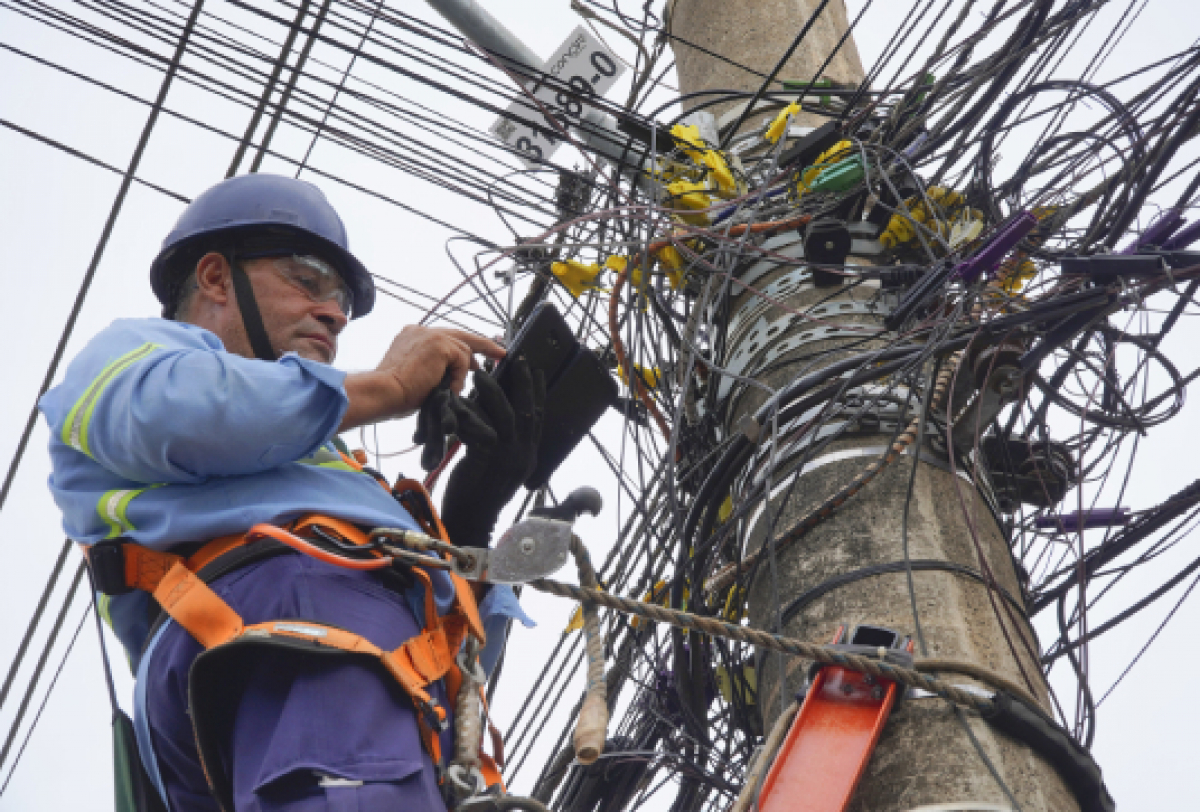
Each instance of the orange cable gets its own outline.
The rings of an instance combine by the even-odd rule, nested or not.
[[[308,542],[287,531],[269,524],[258,524],[253,526],[247,534],[247,539],[251,541],[265,537],[269,537],[318,560],[340,567],[356,570],[374,570],[386,568],[392,564],[392,559],[387,557],[368,560],[353,559],[334,554]]]

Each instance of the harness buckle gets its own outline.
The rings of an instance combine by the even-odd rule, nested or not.
[[[432,507],[422,494],[414,490],[409,490],[398,493],[393,492],[393,496],[401,505],[422,527],[433,528],[437,526],[434,512]]]
[[[101,541],[91,546],[88,551],[87,558],[95,580],[96,589],[109,596],[123,595],[133,591],[133,587],[129,586],[126,581],[125,555],[124,546],[128,540],[123,537]]]
[[[443,732],[448,728],[448,724],[446,716],[438,704],[436,700],[431,698],[427,700],[420,700],[415,703],[426,722],[435,732],[439,734]]]

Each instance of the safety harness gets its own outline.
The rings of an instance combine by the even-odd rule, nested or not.
[[[378,551],[364,550],[356,557],[322,555],[322,543],[334,542],[339,548],[367,546],[369,536],[351,523],[319,515],[307,515],[282,528],[260,523],[244,534],[213,539],[189,557],[156,551],[124,539],[113,539],[86,549],[99,591],[117,595],[137,589],[151,594],[163,611],[206,649],[195,660],[189,674],[189,709],[201,762],[213,795],[225,812],[233,811],[232,784],[219,748],[229,732],[236,703],[230,701],[230,676],[247,672],[238,662],[267,648],[294,652],[304,656],[336,656],[366,658],[377,661],[412,700],[423,745],[437,767],[440,784],[445,767],[439,734],[447,728],[447,712],[428,691],[434,682],[444,680],[448,700],[455,703],[463,678],[456,656],[469,636],[483,646],[485,634],[472,589],[464,579],[449,571],[454,587],[454,601],[448,613],[439,614],[429,573],[416,562],[406,570],[424,586],[424,630],[395,649],[383,649],[358,634],[307,619],[282,619],[247,625],[239,614],[211,589],[208,582],[262,558],[295,549],[353,568],[373,569],[380,565]],[[450,541],[425,489],[415,480],[401,480],[389,491],[406,507],[430,537]],[[503,758],[498,748],[496,760],[480,751],[480,770],[488,787],[503,786],[497,765]],[[343,453],[344,461],[362,472],[363,465]]]

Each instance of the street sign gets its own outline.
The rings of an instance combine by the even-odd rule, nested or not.
[[[544,76],[538,83],[528,88],[507,110],[512,116],[501,116],[489,130],[499,140],[525,154],[524,163],[532,168],[549,159],[562,142],[561,129],[579,125],[587,99],[604,95],[626,69],[603,44],[581,25],[576,28],[543,67]],[[518,121],[513,118],[545,123],[551,135]],[[529,98],[530,91],[557,122],[551,121],[543,110]]]

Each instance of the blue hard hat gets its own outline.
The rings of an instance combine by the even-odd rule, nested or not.
[[[315,254],[334,266],[344,279],[353,297],[352,318],[364,316],[374,307],[375,287],[370,273],[349,251],[347,233],[339,216],[320,189],[310,183],[283,176],[257,173],[227,179],[206,190],[186,208],[165,240],[151,268],[151,287],[164,308],[170,308],[177,288],[206,250],[232,249],[243,255],[265,256],[275,251]]]

